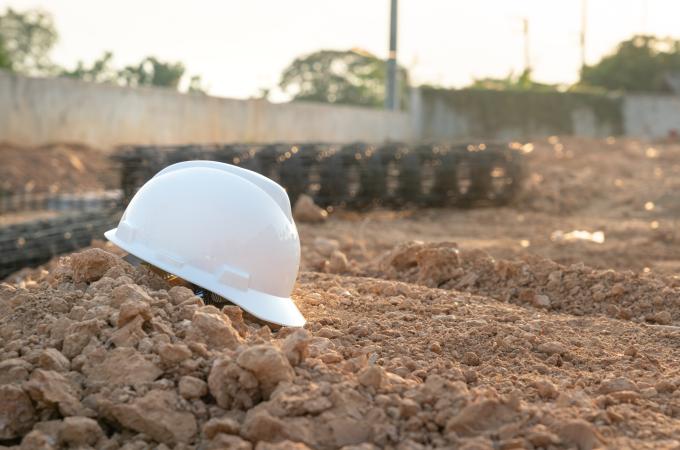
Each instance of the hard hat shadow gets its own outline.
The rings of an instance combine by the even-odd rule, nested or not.
[[[157,267],[133,255],[128,253],[123,259],[129,263],[134,267],[142,267],[152,272],[160,277],[171,286],[182,286],[192,290],[197,297],[201,298],[204,304],[214,306],[220,310],[222,307],[231,305],[238,306],[241,310],[244,320],[253,323],[263,326],[268,326],[272,332],[279,331],[283,326],[263,320],[251,314],[233,302],[215,293],[181,278],[175,275]]]

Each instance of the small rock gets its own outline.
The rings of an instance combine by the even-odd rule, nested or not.
[[[134,302],[151,303],[152,299],[144,290],[143,288],[136,284],[131,283],[127,283],[113,289],[111,293],[109,303],[111,307],[119,308],[126,302],[130,301]]]
[[[28,432],[33,426],[36,420],[35,412],[30,398],[20,387],[13,385],[5,384],[7,385],[0,385],[0,440],[6,440],[18,438]]]
[[[558,355],[562,355],[566,354],[568,350],[566,346],[559,342],[553,341],[542,343],[538,345],[537,350],[538,352],[543,353],[550,355],[556,354]]]
[[[550,308],[551,304],[551,300],[550,299],[547,295],[535,295],[534,298],[533,302],[534,306],[542,308]]]
[[[609,295],[613,297],[619,297],[624,294],[626,290],[624,285],[620,283],[618,283],[613,286],[612,287],[609,292]]]
[[[540,396],[545,399],[552,399],[557,398],[558,394],[557,389],[553,383],[548,380],[535,380],[532,384],[536,389],[539,395]]]
[[[246,337],[248,330],[247,326],[243,319],[243,310],[239,306],[235,305],[224,305],[221,310],[230,320],[231,324],[241,337]]]
[[[433,342],[432,344],[431,342],[429,349],[433,352],[439,354],[441,354],[442,350],[441,345],[437,342]]]
[[[329,273],[340,274],[346,272],[349,264],[346,256],[342,251],[336,250],[331,253],[329,264],[327,268]]]
[[[617,403],[633,403],[640,399],[642,393],[635,391],[619,391],[610,393],[608,397],[612,399]],[[654,391],[654,394],[656,394],[656,390],[653,388],[649,388]]]
[[[56,450],[57,448],[56,443],[54,438],[39,430],[33,430],[24,436],[21,441],[21,445],[19,448],[22,450]]]
[[[455,276],[460,266],[460,257],[457,244],[452,242],[425,243],[416,253],[415,257],[419,271],[417,282],[432,287],[438,287]]]
[[[673,383],[667,380],[660,380],[662,381],[657,382],[655,386],[654,386],[657,392],[662,393],[673,393],[677,388],[677,386]]]
[[[259,400],[260,393],[258,389],[259,384],[253,373],[240,367],[229,356],[224,356],[214,361],[209,373],[208,380],[208,385],[210,393],[215,399],[217,403],[221,408],[230,409],[236,405],[242,405],[245,409],[253,407],[255,397]]]
[[[397,245],[390,251],[380,258],[379,265],[383,271],[388,271],[391,269],[401,271],[415,267],[418,265],[417,256],[420,250],[424,248],[425,244],[421,241],[409,241],[407,242],[403,242]]]
[[[100,279],[107,271],[113,267],[118,266],[131,270],[131,266],[119,257],[98,248],[92,248],[71,255],[70,260],[73,273],[73,279],[75,283],[85,282],[89,283]]]
[[[236,420],[226,417],[222,417],[220,418],[214,418],[205,423],[202,430],[204,435],[209,439],[211,439],[219,433],[239,435],[240,425]]]
[[[146,321],[150,320],[152,315],[149,304],[143,301],[128,299],[120,307],[117,324],[118,328],[123,326],[138,316],[142,317]]]
[[[194,292],[190,289],[184,286],[173,286],[168,292],[170,300],[173,305],[178,305],[191,298],[195,296]]]
[[[127,384],[132,385],[148,383],[154,380],[164,372],[152,362],[148,360],[140,353],[134,349],[129,347],[120,347],[106,353],[103,359],[88,358],[82,370],[84,374],[88,377],[90,383],[100,383],[108,385],[116,385]]]
[[[590,450],[599,446],[604,441],[601,437],[589,422],[580,419],[576,419],[557,426],[557,433],[564,443],[568,445],[574,445],[580,450]]]
[[[38,362],[40,367],[46,370],[53,370],[59,372],[66,372],[70,370],[70,361],[58,350],[54,348],[48,348],[43,351],[40,355]]]
[[[416,415],[422,409],[418,403],[411,399],[405,398],[400,403],[400,417],[408,418]]]
[[[93,319],[74,323],[67,328],[62,347],[62,352],[66,357],[71,359],[79,355],[92,338],[98,335],[102,326],[101,320]]]
[[[241,429],[241,435],[247,439],[255,442],[262,441],[277,441],[286,439],[290,437],[287,431],[286,424],[280,419],[271,415],[265,410],[253,410],[248,413]]]
[[[314,249],[321,255],[325,257],[329,257],[335,251],[339,250],[341,244],[337,240],[320,237],[316,237],[313,242]]]
[[[616,392],[625,391],[638,391],[639,389],[635,383],[628,379],[624,377],[619,377],[613,379],[605,380],[599,385],[598,392],[601,394],[608,394]]]
[[[329,425],[331,429],[333,437],[335,441],[335,447],[342,447],[346,445],[353,445],[360,444],[369,440],[372,426],[365,421],[345,416],[337,416],[329,420]]]
[[[367,387],[372,387],[375,389],[379,389],[382,385],[385,379],[385,375],[384,370],[382,367],[375,365],[371,365],[361,370],[358,376],[358,381],[363,385]]]
[[[123,326],[114,331],[108,341],[118,347],[134,347],[138,346],[139,342],[146,337],[146,333],[144,332],[142,327],[144,323],[143,316],[135,315],[132,319]]]
[[[311,197],[305,194],[301,194],[294,205],[293,214],[294,219],[301,222],[314,223],[324,222],[328,216],[328,212],[316,205]]]
[[[638,352],[637,348],[633,345],[628,346],[624,352],[624,355],[632,357],[634,357],[636,356]]]
[[[269,344],[262,344],[250,347],[244,351],[238,356],[237,361],[238,365],[252,373],[260,384],[264,397],[268,398],[271,393],[281,381],[291,381],[294,376],[294,372],[288,360],[278,348]]]
[[[26,380],[32,368],[31,364],[20,358],[11,358],[0,362],[0,385],[7,384],[15,384],[20,383]]]
[[[228,317],[212,306],[204,306],[197,310],[193,315],[190,328],[187,332],[187,340],[205,343],[211,349],[234,349],[240,344],[241,340],[240,335],[233,327]]]
[[[185,376],[180,379],[178,387],[180,395],[185,398],[188,399],[200,398],[206,395],[208,391],[206,382],[198,378],[191,376]]]
[[[672,324],[672,316],[670,312],[668,311],[659,311],[651,317],[651,321],[658,324],[663,325],[668,325]]]
[[[138,432],[143,433],[158,441],[170,445],[180,443],[190,443],[197,431],[196,419],[191,412],[182,411],[177,395],[170,391],[152,390],[143,397],[136,400],[129,404],[114,405],[112,412],[117,421],[122,425]]]
[[[303,328],[299,328],[285,338],[281,346],[281,349],[292,366],[296,366],[298,365],[307,358],[309,351],[309,344],[311,340],[309,332]]]
[[[317,335],[316,336],[324,338],[332,339],[340,337],[344,334],[340,331],[330,327],[323,327],[315,333]]]
[[[64,419],[59,431],[59,439],[60,443],[76,447],[89,446],[93,446],[98,440],[104,436],[103,432],[97,421],[87,417],[68,417]]]
[[[558,436],[549,431],[544,425],[538,424],[530,429],[526,434],[527,439],[534,447],[547,448],[551,446],[559,444],[560,440]]]
[[[205,450],[222,450],[226,449],[233,450],[252,450],[252,444],[249,442],[237,436],[228,434],[218,433],[208,444]]]
[[[33,372],[29,381],[25,384],[25,388],[33,400],[37,402],[41,402],[51,405],[56,405],[63,416],[74,416],[83,415],[85,409],[80,402],[80,394],[74,385],[60,373],[53,371],[38,369]]]
[[[478,366],[482,363],[479,357],[476,353],[472,352],[466,352],[464,355],[462,360],[463,364],[465,364],[469,366]]]
[[[163,363],[167,365],[172,365],[177,364],[191,357],[192,353],[188,346],[182,343],[173,344],[169,343],[161,343],[158,348],[158,353]]]
[[[335,364],[343,361],[344,360],[343,355],[338,352],[333,350],[329,350],[324,353],[320,355],[319,354],[319,359],[323,362],[327,364]]]
[[[495,429],[515,418],[517,414],[517,407],[510,402],[493,399],[488,399],[469,404],[466,406],[455,416],[446,422],[446,431],[449,432],[453,431],[462,436],[477,435],[486,430]]]

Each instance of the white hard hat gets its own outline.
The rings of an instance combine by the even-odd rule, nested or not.
[[[227,299],[262,320],[286,326],[303,326],[306,321],[290,297],[298,273],[300,258],[300,246],[298,233],[292,217],[290,202],[284,189],[272,180],[249,170],[214,161],[189,161],[168,166],[143,185],[131,200],[117,228],[104,233],[109,240],[129,253],[146,262]]]

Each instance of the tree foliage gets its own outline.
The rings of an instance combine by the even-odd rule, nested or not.
[[[11,69],[11,61],[8,53],[5,47],[4,42],[4,41],[1,35],[0,36],[0,69],[4,69],[7,70]]]
[[[57,41],[58,35],[51,16],[47,13],[39,10],[28,10],[24,12],[19,12],[8,7],[4,14],[0,16],[0,36],[3,42],[5,57],[8,61],[7,66],[11,70],[29,75],[47,75],[52,73],[55,67],[49,57],[49,53]]]
[[[177,89],[180,81],[186,70],[184,65],[179,62],[164,62],[160,61],[154,57],[147,57],[138,64],[125,67],[119,74],[125,86],[159,86]]]
[[[61,76],[80,79],[86,81],[108,83],[131,87],[144,86],[152,86],[167,87],[177,89],[185,70],[183,63],[163,62],[154,57],[147,57],[137,64],[131,65],[119,70],[113,66],[113,53],[105,52],[103,56],[96,60],[89,66],[80,61],[74,70],[62,70]]]
[[[323,50],[297,58],[283,71],[279,85],[282,90],[291,95],[294,100],[381,107],[384,105],[386,78],[386,61],[364,51],[354,49],[347,51]],[[408,87],[408,74],[405,68],[400,67],[398,72],[402,106],[407,99]]]
[[[109,83],[113,83],[117,84],[119,80],[119,73],[113,66],[112,62],[113,56],[112,52],[105,52],[103,56],[93,62],[88,68],[83,61],[79,61],[75,69],[72,70],[62,69],[60,76],[79,79],[90,82]]]
[[[558,86],[554,85],[546,84],[534,81],[531,76],[531,70],[524,70],[518,77],[511,73],[505,78],[500,79],[494,78],[488,78],[476,79],[468,88],[477,89],[500,90],[540,91],[556,91]]]
[[[634,91],[666,92],[671,90],[668,81],[668,76],[680,74],[680,41],[648,35],[638,35],[628,40],[621,42],[613,53],[602,58],[596,65],[583,67],[579,85],[599,87],[609,90]]]
[[[80,60],[74,69],[61,68],[51,61],[49,53],[57,41],[58,35],[51,16],[47,13],[39,10],[29,10],[21,12],[8,8],[0,18],[0,68],[31,76],[57,75],[92,82],[107,83],[125,86],[157,86],[177,89],[186,71],[185,66],[180,62],[165,62],[151,56],[147,57],[137,64],[130,65],[122,69],[117,69],[113,64],[113,54],[108,51],[89,65]],[[187,87],[189,92],[204,92],[200,77],[192,76]]]
[[[79,79],[91,82],[106,83],[132,87],[145,86],[154,86],[178,89],[181,80],[185,73],[185,66],[179,62],[164,62],[150,56],[144,59],[140,63],[128,66],[122,69],[117,69],[113,64],[113,53],[106,52],[89,66],[80,60],[74,70],[61,70],[60,76]],[[189,81],[187,92],[204,93],[205,89],[201,84],[201,76],[192,76]]]

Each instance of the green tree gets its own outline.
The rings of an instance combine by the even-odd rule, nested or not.
[[[292,96],[293,100],[310,101],[380,107],[384,105],[386,77],[386,61],[362,50],[353,49],[348,51],[323,50],[297,58],[283,71],[279,85],[282,90]],[[400,67],[398,73],[402,93],[401,98],[403,107],[408,96],[408,74],[406,68]]]
[[[103,56],[93,62],[91,66],[87,67],[82,60],[78,62],[77,67],[73,70],[62,69],[60,76],[79,79],[86,81],[102,83],[112,83],[117,84],[119,80],[119,73],[112,65],[113,54],[110,52],[105,52]]]
[[[621,42],[613,53],[604,57],[596,64],[592,66],[587,66],[582,69],[579,85],[587,87],[599,87],[609,90],[634,91],[666,92],[671,90],[666,77],[680,72],[680,41],[647,35],[638,35],[628,40]]]
[[[9,68],[14,71],[28,75],[48,75],[54,73],[55,67],[49,57],[49,53],[59,38],[51,16],[47,13],[39,10],[28,10],[24,12],[18,12],[8,7],[4,15],[0,15],[0,36],[3,40],[6,56],[9,60]]]
[[[89,66],[80,60],[74,70],[61,69],[60,76],[84,80],[89,82],[108,83],[123,86],[156,86],[177,89],[185,71],[183,63],[163,62],[153,57],[147,57],[138,64],[128,66],[122,69],[117,69],[113,64],[113,53],[106,52]],[[205,93],[205,87],[201,85],[201,76],[192,76],[189,81],[187,91],[194,93]]]
[[[474,89],[507,90],[520,90],[543,91],[554,91],[558,89],[556,85],[545,84],[534,81],[531,76],[531,69],[525,70],[518,77],[511,73],[504,79],[489,78],[475,79],[473,83],[468,87]]]
[[[0,36],[0,69],[10,70],[11,68],[11,61],[8,53],[5,47],[4,42],[1,35]]]
[[[173,63],[160,61],[154,57],[147,57],[137,65],[128,66],[120,72],[120,77],[124,85],[129,86],[153,86],[168,87],[177,89],[180,81],[185,72],[185,66],[179,62]]]
[[[207,88],[203,85],[202,81],[202,77],[197,75],[193,75],[190,79],[188,87],[186,91],[190,93],[201,94],[207,94]]]

